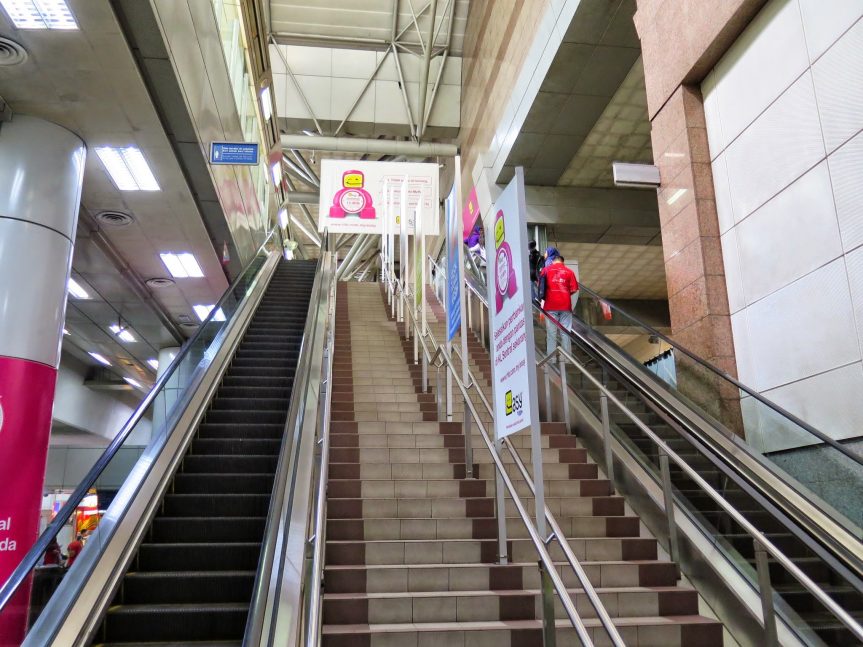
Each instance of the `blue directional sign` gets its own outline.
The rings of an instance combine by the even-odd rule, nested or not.
[[[210,164],[233,165],[258,165],[259,161],[259,145],[256,143],[240,142],[212,142],[210,149]]]

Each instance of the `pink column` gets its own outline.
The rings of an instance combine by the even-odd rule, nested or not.
[[[57,369],[59,361],[69,275],[82,186],[86,148],[80,138],[64,128],[38,118],[16,115],[12,121],[0,124],[0,581],[5,581],[37,537]],[[25,629],[30,584],[26,585],[0,616],[0,645],[19,645]]]

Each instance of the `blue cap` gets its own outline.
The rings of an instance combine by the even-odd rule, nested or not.
[[[547,260],[548,259],[550,260],[556,257],[560,256],[560,254],[558,250],[554,247],[548,247],[546,251]]]

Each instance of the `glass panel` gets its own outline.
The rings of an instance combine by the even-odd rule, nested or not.
[[[254,287],[271,248],[278,245],[275,235],[271,235],[266,243],[233,286],[225,293],[217,306],[167,370],[149,404],[133,416],[134,424],[127,423],[128,433],[114,455],[86,486],[76,481],[70,487],[87,487],[85,495],[75,508],[63,504],[70,497],[70,489],[52,493],[43,504],[43,512],[49,525],[59,516],[65,521],[53,530],[48,526],[40,538],[50,542],[49,548],[38,560],[37,564],[12,592],[9,602],[0,611],[0,636],[14,638],[8,643],[17,644],[36,620],[67,573],[81,554],[102,549],[109,538],[98,531],[100,522],[114,499],[144,452],[154,455],[162,448],[178,417],[182,412],[182,406],[221,345],[219,337],[235,314],[244,298]],[[67,464],[94,465],[102,455],[101,449],[94,456],[92,448],[61,448]]]

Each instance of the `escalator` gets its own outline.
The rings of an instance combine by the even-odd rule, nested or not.
[[[217,641],[240,645],[246,625],[273,484],[315,272],[314,261],[281,261],[241,341],[162,503],[95,637],[93,643],[113,645],[168,642]]]
[[[674,502],[699,529],[704,539],[753,590],[770,599],[776,613],[794,637],[805,644],[858,645],[862,641],[824,603],[823,593],[854,621],[863,621],[863,534],[855,522],[863,479],[863,458],[793,416],[683,348],[664,335],[583,286],[572,330],[567,332],[572,348],[571,355],[581,368],[565,363],[566,383],[578,419],[592,419],[600,429],[603,413],[600,384],[632,413],[639,423],[606,400],[611,437],[657,486],[662,487],[661,450],[638,423],[645,425],[815,584],[815,593],[774,556],[767,556],[768,579],[758,576],[757,544],[745,528],[678,464],[671,460],[669,472]],[[783,431],[826,453],[834,465],[859,485],[846,490],[818,488],[817,478],[778,453],[767,452],[747,440],[761,431],[766,419],[770,429]],[[645,358],[631,355],[627,348],[644,348],[649,344],[672,357],[672,374],[664,379],[645,367]],[[465,284],[480,307],[486,302],[485,276],[469,261]],[[537,359],[545,356],[548,314],[533,306]],[[482,323],[473,329],[487,349],[487,327]],[[600,457],[605,449],[599,431],[592,449]],[[551,376],[560,385],[560,365],[553,361]],[[697,560],[689,562],[696,574],[704,570]]]
[[[51,647],[98,645],[254,645],[251,628],[266,633],[273,616],[263,609],[280,601],[269,596],[271,576],[282,574],[279,560],[286,530],[283,521],[285,492],[293,488],[297,466],[292,458],[300,431],[317,424],[316,398],[326,347],[335,259],[326,236],[318,261],[284,261],[275,229],[165,370],[5,583],[0,583],[0,644]],[[74,564],[47,583],[42,565],[46,551],[73,525],[78,505],[108,477],[120,486]]]

